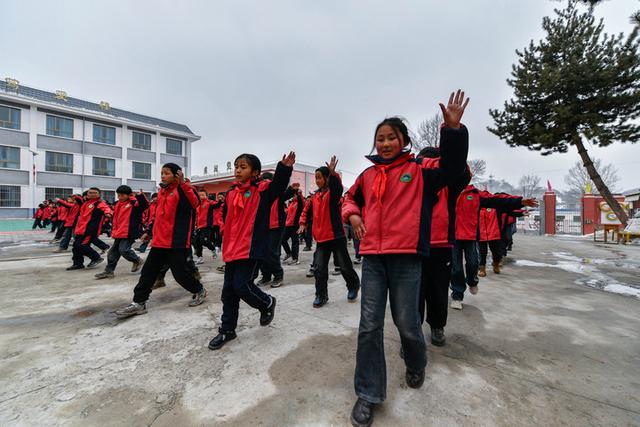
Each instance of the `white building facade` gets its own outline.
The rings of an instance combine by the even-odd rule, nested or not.
[[[23,86],[14,80],[0,81],[0,218],[30,218],[34,207],[44,200],[80,193],[90,187],[100,187],[106,200],[113,201],[117,187],[125,183],[136,191],[140,189],[150,193],[156,191],[161,165],[170,161],[183,167],[186,176],[190,176],[191,144],[201,139],[185,125],[110,107],[106,102],[94,103],[66,96],[62,91],[54,93]]]

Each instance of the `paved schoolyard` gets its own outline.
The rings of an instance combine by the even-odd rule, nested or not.
[[[342,278],[331,276],[329,305],[313,310],[314,283],[304,275],[311,254],[303,253],[301,266],[286,267],[284,287],[270,291],[279,298],[275,320],[268,328],[258,326],[258,313],[242,304],[238,338],[216,353],[206,348],[214,334],[221,310],[220,297],[222,278],[211,259],[202,266],[203,280],[210,293],[206,305],[188,309],[189,295],[170,279],[166,288],[153,292],[146,315],[119,322],[111,312],[129,301],[137,276],[128,272],[130,264],[122,261],[113,280],[94,281],[95,269],[65,273],[71,254],[53,255],[45,243],[0,243],[0,426],[89,425],[175,426],[244,425],[282,426],[286,425],[345,426],[354,400],[353,379],[359,304],[348,304]],[[449,312],[446,347],[430,347],[426,384],[418,391],[405,387],[403,363],[398,355],[399,339],[389,314],[385,331],[388,372],[388,401],[376,412],[376,425],[397,426],[433,425],[506,426],[549,425],[640,425],[640,247],[596,245],[581,238],[548,238],[516,235],[515,252],[499,277],[490,273],[481,282],[478,296],[467,296],[463,312]],[[36,233],[27,238],[43,241],[51,235]]]

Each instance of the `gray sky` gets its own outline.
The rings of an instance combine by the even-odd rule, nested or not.
[[[4,0],[2,7],[0,77],[11,76],[27,85],[50,90],[65,89],[69,95],[94,101],[104,100],[118,107],[187,124],[203,139],[193,146],[193,172],[200,175],[204,166],[223,165],[241,152],[254,152],[265,162],[279,158],[286,150],[295,149],[301,162],[320,165],[333,154],[338,155],[348,184],[369,164],[363,156],[370,151],[375,125],[386,116],[401,115],[415,128],[423,118],[433,115],[452,89],[463,88],[471,98],[464,120],[471,132],[470,158],[485,158],[490,173],[515,185],[522,174],[535,173],[559,188],[564,188],[563,175],[578,158],[574,148],[568,153],[543,157],[537,152],[511,148],[485,129],[491,123],[488,108],[501,106],[511,93],[505,82],[515,58],[514,50],[542,37],[541,19],[566,3],[541,0],[446,1],[348,1],[344,0],[304,1],[110,1],[106,2]],[[591,155],[617,164],[621,181],[618,191],[640,186],[640,144],[617,144],[603,149],[591,148]],[[598,7],[597,14],[605,18],[607,32],[631,31],[628,16],[640,6],[635,0],[612,0]]]

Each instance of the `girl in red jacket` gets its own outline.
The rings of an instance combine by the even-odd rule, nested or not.
[[[215,205],[209,198],[206,190],[201,188],[198,192],[200,200],[200,204],[196,210],[196,232],[193,240],[194,254],[195,255],[194,260],[196,264],[201,264],[204,262],[203,253],[203,248],[206,247],[212,251],[215,259],[215,249],[212,238],[214,223],[214,213]]]
[[[361,174],[346,195],[342,210],[343,220],[349,220],[357,238],[361,240],[360,252],[363,256],[361,310],[355,372],[355,389],[358,399],[351,413],[351,420],[354,425],[371,425],[374,407],[386,398],[386,370],[384,352],[384,320],[388,294],[393,318],[400,334],[406,368],[405,380],[410,388],[422,387],[427,360],[426,348],[418,306],[421,284],[422,257],[427,256],[429,252],[431,225],[431,210],[438,191],[465,173],[468,147],[468,132],[460,122],[468,101],[464,99],[464,92],[451,93],[447,107],[440,103],[445,125],[441,130],[440,161],[436,168],[431,162],[414,158],[409,149],[411,141],[407,127],[400,118],[385,119],[377,126],[374,138],[375,155],[367,157],[374,164]]]
[[[273,204],[286,190],[295,160],[295,153],[290,152],[277,165],[273,180],[267,181],[259,179],[261,168],[260,160],[253,154],[243,154],[235,159],[235,183],[226,195],[224,230],[222,252],[225,267],[222,293],[223,311],[217,335],[209,342],[210,350],[218,350],[227,342],[236,338],[236,329],[239,311],[239,301],[243,300],[252,307],[260,311],[260,326],[266,326],[273,320],[276,304],[276,298],[263,292],[254,282],[259,270],[259,263],[265,260],[268,254],[270,213]]]

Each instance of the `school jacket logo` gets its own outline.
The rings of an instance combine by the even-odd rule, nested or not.
[[[471,195],[467,195],[467,200],[473,200],[473,196]]]
[[[243,195],[244,195],[245,198],[249,198],[251,196],[251,192],[252,191],[248,190],[246,191],[245,191]]]
[[[411,174],[407,173],[406,173],[401,176],[400,181],[404,183],[408,183],[411,182],[412,178]]]

